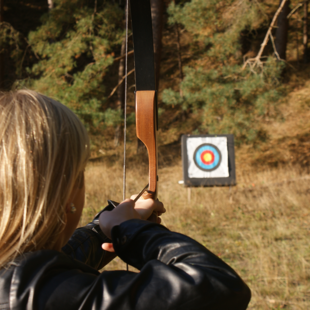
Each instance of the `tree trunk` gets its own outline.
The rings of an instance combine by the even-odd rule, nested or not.
[[[124,101],[125,89],[125,85],[124,80],[119,86],[117,92],[117,103],[116,105],[118,110],[123,111],[124,111]],[[118,78],[118,79],[119,84],[122,80],[124,76],[125,72],[125,57],[121,58],[121,59],[119,63]],[[120,124],[116,126],[114,141],[114,145],[117,146],[120,144],[120,140],[122,136],[122,130],[123,126]],[[126,41],[126,36],[123,40],[121,48],[121,56],[125,55]]]
[[[309,63],[309,59],[308,42],[308,2],[310,1],[305,1],[303,6],[304,10],[303,19],[303,62],[305,63]]]
[[[299,33],[300,32],[296,31],[296,48],[297,60],[297,64],[299,67],[299,58],[300,60],[299,53]]]
[[[48,4],[48,6],[49,10],[53,9],[54,5],[53,0],[47,0]]]
[[[275,43],[276,50],[280,58],[281,59],[286,60],[286,52],[288,35],[289,23],[289,21],[287,17],[290,11],[290,0],[287,0],[282,10],[279,15],[278,20]],[[281,3],[286,0],[280,0],[280,5],[282,4]]]
[[[178,54],[178,60],[179,74],[180,84],[183,80],[183,76],[182,62],[181,51],[180,36],[179,25],[177,24],[175,24],[176,39],[178,40],[176,42]],[[183,97],[183,93],[181,87],[180,88],[179,92],[181,97]]]
[[[2,53],[0,48],[0,89],[3,89],[4,83],[4,54],[2,50]],[[0,28],[3,21],[3,10],[4,0],[0,0]]]
[[[156,84],[156,88],[157,90],[159,86],[160,66],[161,55],[162,43],[162,38],[163,18],[163,14],[164,4],[163,0],[151,0],[151,10],[152,18],[153,36],[155,59],[155,64]]]

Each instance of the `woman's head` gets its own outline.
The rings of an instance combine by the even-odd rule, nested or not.
[[[65,206],[74,187],[80,185],[83,173],[89,154],[89,140],[85,129],[75,114],[62,104],[35,92],[26,90],[0,94],[0,265],[2,265],[20,253],[47,248],[51,248],[64,228],[66,220],[66,213]]]

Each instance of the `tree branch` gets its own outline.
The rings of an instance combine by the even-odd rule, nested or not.
[[[287,17],[289,19],[303,4],[304,3],[299,3],[290,13]]]
[[[265,37],[260,49],[256,57],[255,58],[251,58],[246,61],[243,66],[242,69],[244,69],[247,67],[245,66],[250,66],[251,70],[252,70],[257,66],[261,67],[263,66],[263,62],[261,60],[263,52],[268,42],[270,37],[272,36],[271,32],[278,17],[284,6],[287,1],[288,0],[283,0],[281,4],[275,14],[268,30]],[[276,49],[275,52],[276,54]]]
[[[117,61],[118,61],[126,57],[125,53],[124,55],[120,56],[116,58],[114,58],[114,62]],[[134,53],[133,49],[132,51],[129,51],[127,55],[128,56]]]
[[[108,99],[114,94],[117,89],[122,83],[126,77],[127,77],[136,70],[134,69],[133,69],[125,76],[123,76],[123,77],[118,84],[112,91],[108,97]]]

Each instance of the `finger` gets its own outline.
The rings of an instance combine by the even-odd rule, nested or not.
[[[157,224],[161,224],[161,218],[159,216],[157,219]]]
[[[102,245],[102,249],[106,251],[114,253],[115,252],[114,247],[112,243],[103,243]]]
[[[159,212],[157,213],[161,213],[161,214],[166,212],[166,208],[165,210],[163,203],[158,200],[154,201],[154,211]]]
[[[150,199],[145,199],[147,200],[141,199],[140,200],[141,196],[136,202],[135,204],[135,208],[138,209],[150,209],[154,210],[155,204],[154,200]]]
[[[153,199],[149,197],[146,197],[142,195],[136,200],[139,201],[144,201],[148,200],[153,201]],[[136,198],[136,197],[139,195],[135,195],[135,200]]]
[[[130,197],[130,199],[135,200],[138,195],[140,195],[140,197],[136,200],[143,200],[152,199],[150,198],[145,198],[142,194],[141,196],[141,192],[140,194],[135,194]]]
[[[158,223],[158,217],[156,213],[152,213],[151,215],[147,220],[153,223]]]
[[[127,205],[133,207],[135,204],[133,200],[131,199],[125,199],[125,200],[121,202],[118,206],[123,205]]]

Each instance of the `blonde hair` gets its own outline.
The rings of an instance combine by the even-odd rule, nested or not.
[[[21,253],[51,248],[64,227],[66,219],[65,206],[70,194],[84,169],[89,156],[89,140],[86,130],[75,114],[65,106],[54,100],[30,90],[20,90],[15,92],[5,93],[0,93],[0,266],[4,265]]]

